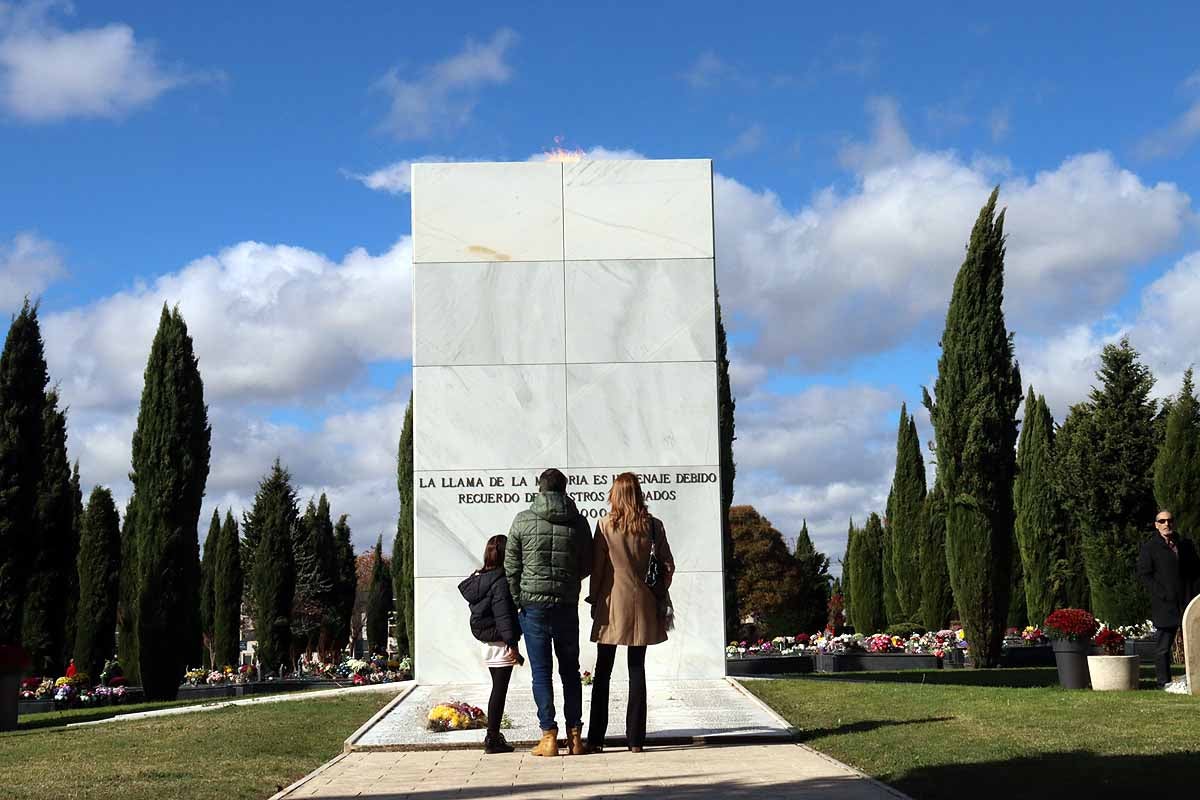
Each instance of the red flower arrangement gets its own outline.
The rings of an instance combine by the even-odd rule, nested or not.
[[[1124,648],[1125,636],[1104,626],[1094,638],[1094,643],[1104,649],[1106,655],[1115,656],[1124,655]]]
[[[1048,638],[1075,641],[1087,641],[1092,639],[1099,626],[1094,616],[1086,610],[1070,608],[1056,610],[1049,615],[1044,626],[1045,632]]]

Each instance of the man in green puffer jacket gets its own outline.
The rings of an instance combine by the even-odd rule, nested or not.
[[[591,573],[592,543],[590,527],[566,492],[567,478],[560,470],[550,468],[538,477],[539,493],[528,510],[518,513],[509,531],[504,564],[511,595],[519,610],[519,621],[525,637],[542,739],[533,751],[535,755],[558,755],[557,725],[552,680],[552,651],[557,660],[564,691],[564,714],[569,733],[568,750],[574,756],[585,752],[582,736],[582,692],[579,671],[579,637],[578,602],[581,581]]]

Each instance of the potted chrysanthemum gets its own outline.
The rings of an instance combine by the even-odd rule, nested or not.
[[[1104,626],[1094,637],[1094,643],[1103,649],[1105,655],[1088,655],[1087,659],[1088,669],[1093,689],[1099,691],[1115,691],[1134,690],[1138,688],[1138,655],[1124,655],[1125,637],[1120,633]]]
[[[1087,658],[1098,624],[1091,613],[1083,609],[1065,608],[1056,610],[1050,614],[1043,627],[1044,632],[1052,641],[1060,682],[1065,689],[1086,689],[1089,682]]]

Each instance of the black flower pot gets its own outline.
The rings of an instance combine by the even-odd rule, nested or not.
[[[1053,647],[1060,683],[1064,689],[1087,689],[1091,683],[1087,663],[1087,656],[1091,649],[1091,641],[1053,640]]]

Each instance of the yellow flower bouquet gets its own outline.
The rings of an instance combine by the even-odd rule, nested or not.
[[[452,701],[434,706],[430,711],[427,718],[427,729],[436,732],[445,732],[453,730],[464,730],[484,728],[487,724],[487,718],[482,709],[462,702]]]

